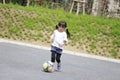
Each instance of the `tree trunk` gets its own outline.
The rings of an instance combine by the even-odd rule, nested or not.
[[[3,0],[3,4],[5,4],[5,0]]]
[[[100,14],[101,4],[101,0],[94,0],[93,3],[92,11],[92,15],[94,15],[95,16]]]
[[[27,2],[26,6],[29,6],[30,2],[30,0],[27,0]]]
[[[94,16],[99,15],[103,15],[109,17],[115,17],[120,18],[120,0],[94,0],[92,9],[92,13]]]
[[[116,17],[120,18],[120,0],[109,0],[108,9],[108,15],[106,16],[111,17]]]

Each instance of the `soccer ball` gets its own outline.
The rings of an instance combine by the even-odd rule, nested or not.
[[[46,61],[48,62],[44,62],[43,65],[43,71],[48,72],[52,72],[53,70],[53,63],[50,61]]]

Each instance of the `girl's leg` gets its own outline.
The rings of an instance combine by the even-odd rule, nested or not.
[[[61,59],[61,54],[57,53],[56,54],[56,60],[58,64],[59,62],[60,64],[61,60],[60,57]]]
[[[58,54],[56,55],[57,67],[57,71],[61,71],[61,62],[60,57],[61,59],[61,54],[56,53]]]
[[[56,52],[54,51],[50,51],[52,52],[51,55],[51,62],[55,63],[53,62],[55,62]]]

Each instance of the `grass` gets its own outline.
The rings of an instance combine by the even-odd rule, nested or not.
[[[110,51],[110,52],[113,57],[117,57],[118,56],[117,51],[118,50],[113,49],[111,50]]]
[[[14,5],[11,3],[9,4],[5,4],[7,5],[0,4],[1,17],[2,22],[0,22],[0,37],[3,38],[11,38],[21,40],[26,40],[31,41],[31,40],[44,42],[46,43],[49,38],[49,37],[55,28],[55,26],[60,20],[64,20],[67,22],[68,26],[68,28],[71,34],[70,41],[68,47],[76,48],[74,49],[75,51],[77,46],[77,51],[83,51],[82,49],[84,49],[81,47],[85,46],[87,47],[84,51],[88,51],[91,53],[94,51],[92,50],[98,50],[102,52],[96,52],[92,54],[95,54],[102,53],[102,54],[98,54],[103,56],[103,54],[104,53],[106,54],[104,56],[109,55],[111,55],[108,57],[119,58],[120,58],[120,19],[108,18],[98,16],[84,15],[79,14],[78,16],[73,13],[71,14],[59,8],[57,9],[48,9],[47,7],[43,7],[45,8],[35,5],[36,6],[25,7],[18,5]],[[105,49],[104,52],[102,50],[100,49]],[[91,48],[88,50],[87,49],[89,47]]]

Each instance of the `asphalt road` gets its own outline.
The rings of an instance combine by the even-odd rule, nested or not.
[[[23,46],[7,43],[0,43],[0,80],[120,80],[120,64],[118,63],[114,63],[106,61],[94,59],[77,56],[75,56],[63,53],[62,58],[62,72],[58,72],[48,73],[44,72],[41,70],[43,62],[46,61],[50,60],[50,51],[46,50],[43,50],[30,47]]]

